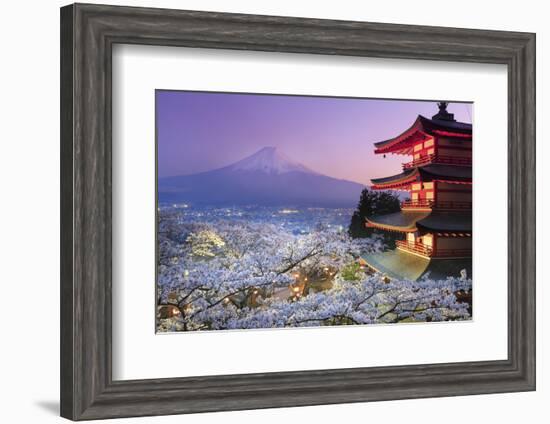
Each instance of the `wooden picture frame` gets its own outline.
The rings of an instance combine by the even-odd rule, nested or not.
[[[526,33],[447,28],[158,9],[76,4],[61,8],[61,416],[76,420],[281,407],[535,390],[535,34]],[[325,370],[123,381],[113,381],[111,351],[112,228],[111,201],[112,154],[111,67],[112,46],[117,43],[269,51],[317,54],[504,64],[508,70],[508,218],[508,360]]]

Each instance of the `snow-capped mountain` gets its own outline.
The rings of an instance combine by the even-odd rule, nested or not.
[[[262,171],[267,173],[280,174],[288,172],[298,172],[315,173],[303,165],[291,159],[275,147],[264,147],[256,153],[241,160],[227,167],[227,169],[238,171]]]
[[[189,175],[161,178],[158,183],[159,202],[184,202],[203,205],[256,205],[283,206],[352,207],[356,205],[363,185],[353,182],[334,178],[320,174],[293,160],[274,147],[265,147],[254,154],[225,167],[205,172]]]

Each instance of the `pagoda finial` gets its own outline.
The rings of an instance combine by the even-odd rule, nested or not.
[[[448,112],[447,109],[449,102],[442,101],[437,103],[438,107],[439,107],[439,111],[436,115],[432,116],[432,120],[436,120],[455,121],[454,116],[454,114]]]

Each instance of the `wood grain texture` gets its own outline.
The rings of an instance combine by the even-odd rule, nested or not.
[[[61,415],[74,420],[310,405],[535,390],[535,35],[527,33],[475,30],[233,14],[77,4],[61,8]],[[116,43],[231,49],[506,64],[509,72],[509,282],[509,360],[421,365],[125,381],[112,381],[111,364],[111,195],[111,66],[112,46]]]
[[[61,41],[60,62],[61,78],[60,85],[61,89],[60,98],[60,129],[61,139],[60,154],[61,158],[60,167],[60,216],[61,222],[60,247],[61,306],[60,317],[61,326],[60,385],[60,404],[61,414],[66,417],[75,415],[73,407],[76,400],[73,394],[74,384],[74,377],[73,369],[74,359],[73,355],[74,351],[74,292],[72,271],[74,264],[72,252],[73,246],[73,164],[72,160],[73,154],[73,84],[73,30],[72,7],[61,8],[61,26],[60,37]]]

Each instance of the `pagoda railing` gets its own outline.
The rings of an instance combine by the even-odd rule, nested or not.
[[[431,257],[433,253],[433,249],[429,246],[422,244],[423,243],[405,241],[401,240],[397,240],[396,243],[397,248],[403,250],[418,254],[424,256]]]
[[[401,202],[401,205],[402,209],[413,208],[432,208],[434,205],[434,201],[429,199],[420,199],[416,200],[408,200]]]
[[[439,164],[459,165],[466,166],[472,166],[472,159],[469,157],[459,157],[455,156],[434,154],[429,154],[431,155],[424,156],[407,163],[402,163],[403,169],[407,169],[432,163]]]
[[[472,253],[472,249],[439,249],[439,248],[435,250],[430,246],[417,242],[411,242],[404,240],[396,240],[396,247],[399,249],[427,257],[444,258],[457,257],[471,257]]]
[[[419,199],[417,200],[408,200],[401,202],[402,209],[411,209],[416,208],[423,209],[421,208],[437,209],[460,210],[472,210],[472,202],[458,201],[436,201],[429,199]]]

